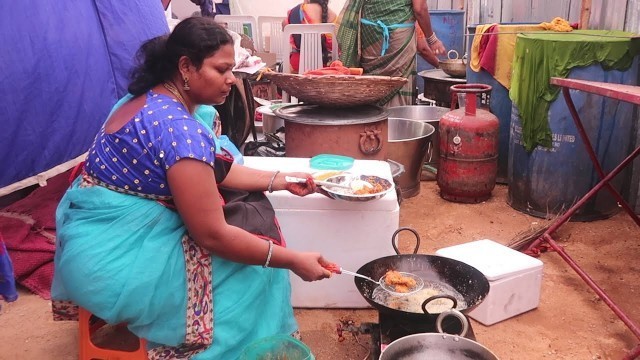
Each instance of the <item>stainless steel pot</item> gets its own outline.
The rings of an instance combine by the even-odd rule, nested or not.
[[[390,118],[404,119],[409,120],[416,120],[424,122],[434,127],[435,130],[430,139],[425,160],[427,164],[437,169],[437,167],[439,156],[438,143],[439,145],[439,120],[451,109],[443,107],[416,105],[410,105],[408,106],[404,106],[392,107],[388,109]]]
[[[406,171],[397,179],[397,184],[400,189],[403,198],[409,198],[419,194],[420,190],[420,177],[422,168],[429,146],[430,140],[435,130],[433,126],[424,122],[390,117],[388,120],[388,158],[403,165]]]

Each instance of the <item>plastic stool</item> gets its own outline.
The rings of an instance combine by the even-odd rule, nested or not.
[[[104,321],[100,319],[94,324],[90,323],[92,315],[90,312],[80,307],[79,310],[79,360],[92,360],[96,359],[101,360],[147,360],[146,341],[143,339],[139,339],[139,348],[134,351],[115,350],[97,347],[91,340],[91,333],[106,325]]]

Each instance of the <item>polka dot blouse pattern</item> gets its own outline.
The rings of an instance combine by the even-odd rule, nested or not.
[[[170,196],[167,182],[166,171],[180,159],[187,158],[201,161],[213,167],[215,159],[215,137],[211,130],[207,128],[192,117],[180,102],[168,96],[151,92],[147,93],[146,104],[127,124],[114,133],[106,133],[104,127],[100,131],[89,151],[85,167],[87,174],[107,184],[129,191],[161,196]]]

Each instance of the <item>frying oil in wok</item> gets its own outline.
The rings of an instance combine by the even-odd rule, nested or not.
[[[467,305],[462,295],[457,291],[448,285],[431,283],[425,282],[424,288],[410,295],[402,296],[394,295],[379,287],[373,290],[372,295],[372,300],[389,308],[407,312],[423,314],[422,304],[427,298],[437,295],[449,295],[453,297],[457,300],[456,309],[466,309]],[[429,313],[434,314],[438,314],[452,308],[453,304],[451,300],[444,298],[430,301],[426,308]]]

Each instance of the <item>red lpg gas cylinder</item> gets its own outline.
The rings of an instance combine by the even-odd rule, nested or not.
[[[492,88],[488,85],[480,84],[462,84],[451,86],[452,97],[462,93],[466,94],[465,107],[446,113],[439,122],[440,150],[440,161],[437,173],[437,183],[440,189],[440,196],[446,200],[467,203],[478,203],[490,198],[491,193],[495,186],[497,170],[499,119],[487,110],[477,109],[477,94],[485,93]]]

